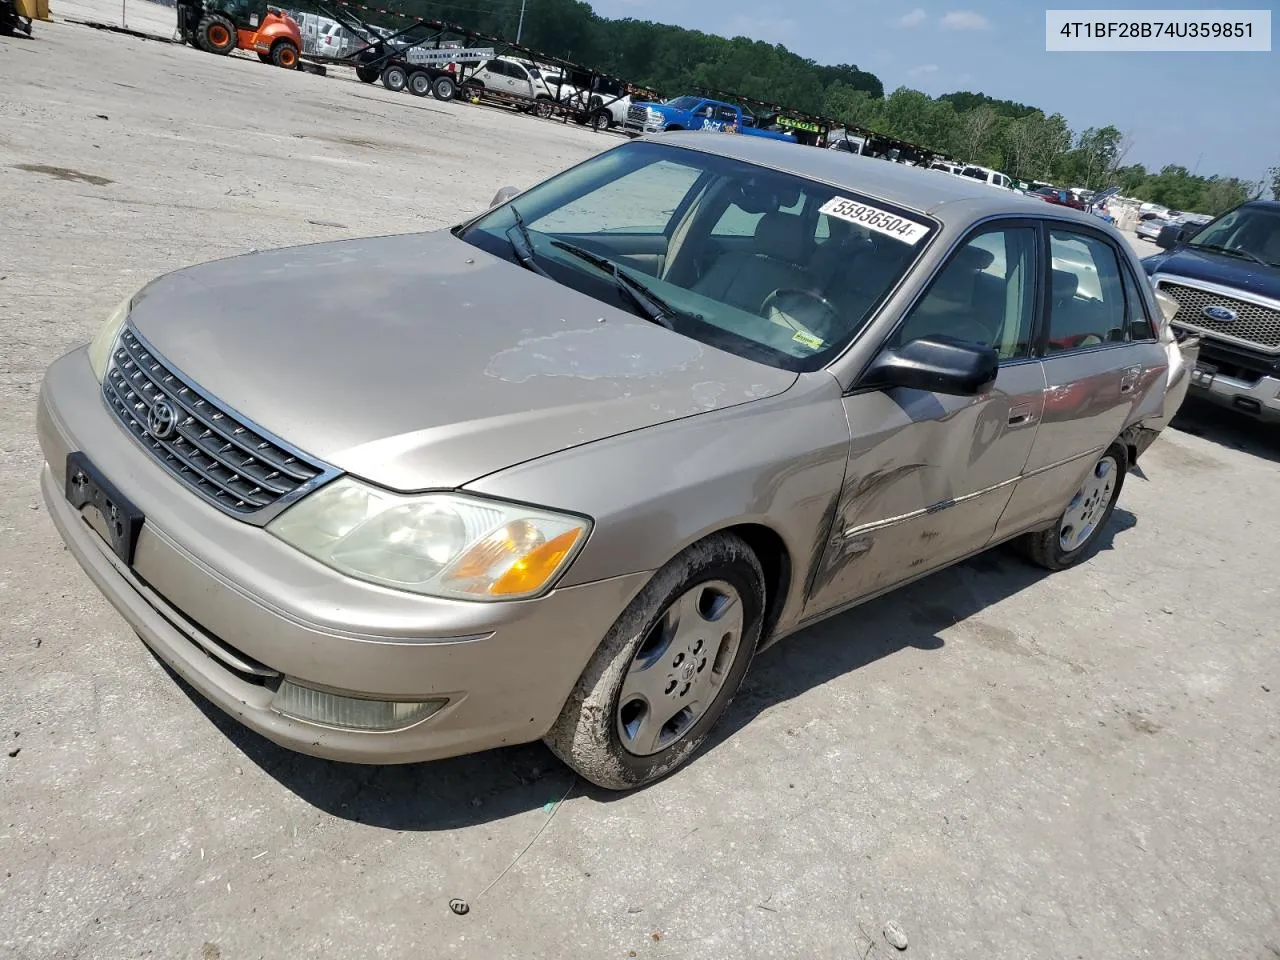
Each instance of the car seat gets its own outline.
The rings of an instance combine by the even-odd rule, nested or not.
[[[722,254],[691,288],[696,293],[731,305],[750,313],[759,314],[768,296],[779,289],[811,289],[813,279],[800,263],[807,259],[807,241],[802,218],[797,215],[773,212],[763,216],[757,225],[752,248],[748,250],[732,250]]]

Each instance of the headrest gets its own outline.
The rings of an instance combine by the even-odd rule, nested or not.
[[[960,250],[957,254],[952,265],[948,269],[954,268],[958,271],[977,273],[985,270],[994,262],[994,254],[990,251],[970,244]]]
[[[803,220],[797,215],[774,212],[765,215],[759,222],[755,234],[755,252],[791,263],[797,263],[800,259],[804,244]]]
[[[1052,296],[1055,301],[1061,301],[1074,297],[1078,289],[1079,281],[1077,274],[1069,271],[1052,269]]]

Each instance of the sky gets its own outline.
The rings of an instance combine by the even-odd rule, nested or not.
[[[711,33],[780,43],[800,55],[825,64],[852,63],[881,77],[887,93],[904,84],[934,96],[963,89],[1062,113],[1073,131],[1112,124],[1129,135],[1133,144],[1124,162],[1138,162],[1153,170],[1175,163],[1200,174],[1263,179],[1268,168],[1280,164],[1280,45],[1273,33],[1272,52],[1228,53],[1050,53],[1045,51],[1045,9],[1120,7],[1115,2],[1031,3],[1026,0],[793,0],[785,4],[763,0],[589,0],[598,15],[670,23]],[[1224,3],[1148,2],[1149,9],[1268,9],[1275,0]]]

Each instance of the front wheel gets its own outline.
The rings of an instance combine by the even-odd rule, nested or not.
[[[746,543],[734,535],[716,534],[692,546],[664,566],[627,607],[600,644],[545,741],[552,751],[586,780],[609,790],[626,790],[649,784],[676,770],[691,758],[732,700],[752,660],[761,634],[766,593],[762,565]]]
[[[1053,571],[1063,570],[1081,563],[1095,552],[1102,532],[1110,520],[1122,489],[1128,466],[1128,452],[1122,444],[1115,443],[1108,449],[1087,474],[1081,486],[1052,527],[1044,531],[1029,535],[1024,539],[1024,549],[1030,559],[1037,564]]]
[[[610,114],[606,111],[602,109],[596,111],[591,118],[591,126],[594,131],[599,132],[610,129],[612,119]]]
[[[273,45],[270,52],[271,62],[276,66],[286,69],[297,69],[299,53],[297,46],[290,40],[280,40]]]
[[[220,14],[212,13],[202,18],[196,30],[198,44],[204,51],[220,55],[227,55],[237,47],[237,31],[230,19]]]

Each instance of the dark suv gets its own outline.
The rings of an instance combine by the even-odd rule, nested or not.
[[[1200,358],[1193,373],[1191,393],[1264,420],[1280,423],[1280,202],[1259,200],[1244,203],[1206,225],[1172,224],[1163,228],[1155,243],[1165,251],[1144,259],[1143,265],[1157,289],[1174,298],[1181,307],[1171,323],[1179,337],[1195,334],[1201,338]]]

